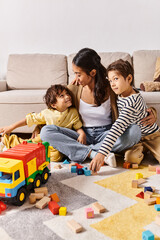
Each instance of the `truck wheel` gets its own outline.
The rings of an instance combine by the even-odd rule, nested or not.
[[[26,198],[27,192],[25,188],[23,187],[19,189],[17,194],[16,199],[15,205],[20,206],[24,204]]]
[[[33,187],[36,188],[37,188],[41,186],[41,182],[42,180],[41,176],[38,174],[35,178],[34,182],[33,183]]]
[[[48,180],[49,176],[49,172],[48,168],[45,168],[42,174],[42,183],[45,184]]]

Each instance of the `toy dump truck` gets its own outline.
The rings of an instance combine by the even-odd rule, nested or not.
[[[11,200],[11,202],[19,206],[21,206],[25,201],[27,193],[27,190],[38,187],[47,182],[50,174],[50,147],[48,142],[45,142],[36,144],[24,141],[23,143],[16,146],[1,153],[0,154],[0,198],[8,200]]]

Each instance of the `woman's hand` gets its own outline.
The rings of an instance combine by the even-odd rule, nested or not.
[[[149,115],[141,120],[141,122],[143,126],[148,126],[146,125],[151,126],[156,122],[156,120],[154,113],[153,115],[152,109],[148,108],[147,111],[149,114]]]
[[[90,169],[91,171],[96,172],[100,170],[101,166],[105,165],[104,164],[104,160],[105,156],[103,154],[99,153],[96,154],[96,155],[92,160],[90,164]]]
[[[12,125],[8,125],[10,126],[5,126],[1,128],[0,127],[0,132],[2,135],[3,137],[5,133],[6,134],[10,134],[14,129]]]
[[[79,84],[76,78],[69,84],[73,85],[77,85],[78,87]]]

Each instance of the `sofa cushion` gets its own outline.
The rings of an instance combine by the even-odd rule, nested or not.
[[[66,57],[65,55],[47,54],[14,54],[9,56],[7,71],[7,84],[9,89],[45,89],[49,87],[54,84],[67,84],[67,70]]]
[[[133,54],[133,62],[135,81],[135,87],[139,88],[141,83],[141,82],[148,81],[153,81],[156,65],[157,57],[160,57],[160,50],[141,50],[139,51],[135,51]]]
[[[44,103],[43,98],[44,94],[45,96],[46,90],[39,90],[12,90],[1,92],[0,93],[0,104],[4,103],[5,104],[12,104],[10,105],[19,104],[28,104],[36,103],[34,104]]]
[[[131,64],[132,62],[131,57],[128,53],[118,52],[103,52],[98,54],[100,55],[102,64],[107,68],[109,64],[119,59],[128,60]],[[70,82],[75,78],[74,74],[72,70],[72,60],[76,54],[73,54],[69,55],[67,59],[68,63],[68,67],[69,81]]]
[[[156,66],[154,76],[154,81],[160,82],[160,57],[158,57],[156,62]]]

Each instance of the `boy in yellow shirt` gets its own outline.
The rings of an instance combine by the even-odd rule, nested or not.
[[[72,107],[72,98],[70,92],[67,87],[60,85],[52,85],[47,91],[44,97],[45,102],[48,108],[43,110],[39,113],[31,113],[27,114],[25,118],[19,121],[8,126],[2,127],[0,128],[0,132],[2,135],[2,141],[4,145],[8,148],[12,147],[24,141],[25,140],[20,138],[16,135],[12,135],[10,136],[6,134],[9,134],[15,129],[19,127],[27,125],[30,127],[35,124],[35,125],[42,124],[50,125],[54,125],[65,128],[74,129],[79,135],[77,139],[77,141],[83,144],[86,140],[86,136],[82,128],[82,123],[79,118],[79,115],[76,109],[77,108]],[[52,161],[59,161],[62,159],[63,155],[59,153],[55,148],[53,153],[52,151],[53,157]],[[33,142],[37,142],[41,141],[40,136],[40,135],[34,139],[32,139]]]

